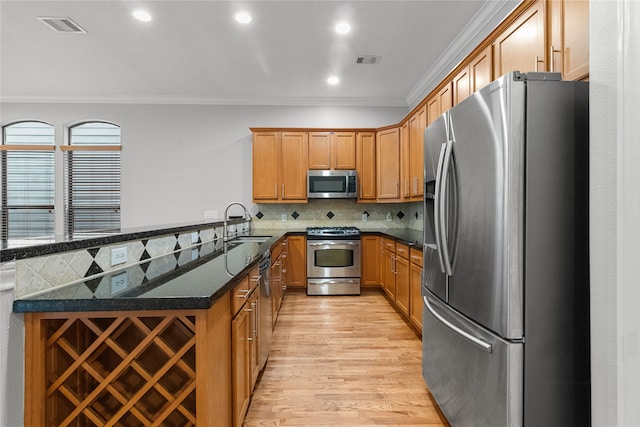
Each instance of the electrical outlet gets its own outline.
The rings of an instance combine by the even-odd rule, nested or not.
[[[122,247],[118,248],[112,248],[111,251],[111,266],[113,266],[121,264],[126,263],[128,259],[128,254],[127,247]]]
[[[362,216],[362,222],[367,222],[368,220],[368,215],[365,213],[363,213]]]
[[[281,221],[287,221],[287,214],[281,214]]]
[[[199,252],[197,248],[193,248],[191,252],[191,259],[192,261],[197,260],[199,256]]]
[[[208,211],[204,211],[204,218],[207,219],[217,219],[219,218],[218,211],[216,210],[206,210]]]
[[[198,242],[198,232],[192,232],[191,235],[191,243],[194,244]]]
[[[113,295],[123,291],[123,290],[127,289],[128,285],[128,276],[126,272],[122,272],[122,273],[112,276],[111,281],[111,294]]]
[[[386,221],[392,221],[392,216],[390,212],[389,211],[386,215]]]

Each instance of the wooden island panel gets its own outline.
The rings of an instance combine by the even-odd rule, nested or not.
[[[228,292],[208,310],[124,311],[40,313],[25,313],[26,349],[25,426],[122,426],[126,425],[163,426],[185,426],[190,425],[229,426],[231,421],[231,378],[230,330],[231,318]]]

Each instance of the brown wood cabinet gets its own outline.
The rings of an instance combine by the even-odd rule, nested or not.
[[[400,125],[400,151],[401,169],[400,190],[402,201],[409,201],[411,197],[410,186],[411,179],[410,162],[410,143],[409,120],[407,120]]]
[[[415,201],[422,200],[423,196],[424,180],[424,131],[427,125],[427,111],[426,105],[419,108],[408,121],[409,129],[409,180],[410,200]]]
[[[380,279],[382,287],[389,298],[393,301],[395,301],[396,286],[395,263],[395,241],[391,239],[383,237],[381,240],[381,248]]]
[[[452,81],[453,87],[453,104],[454,106],[469,96],[472,92],[470,65],[466,65],[457,75],[453,77]]]
[[[361,286],[366,287],[376,287],[380,286],[380,236],[374,236],[362,235],[361,240]]]
[[[270,285],[272,302],[273,322],[273,326],[275,327],[280,308],[287,286],[287,262],[288,242],[286,237],[279,240],[271,249]]]
[[[564,80],[578,80],[586,78],[589,73],[589,0],[555,0],[550,2],[550,18],[551,40],[549,51],[550,71],[561,72]]]
[[[493,53],[492,46],[489,45],[470,60],[469,66],[470,76],[470,84],[471,86],[470,93],[473,93],[487,85],[493,80]]]
[[[453,105],[453,95],[452,84],[453,83],[449,82],[444,86],[431,98],[427,102],[427,116],[428,124],[432,123],[432,122],[444,112],[451,108]]]
[[[412,247],[410,250],[410,294],[409,319],[414,326],[420,331],[422,331],[422,311],[423,303],[421,293],[421,284],[423,265],[423,254],[421,250]]]
[[[400,190],[400,151],[400,129],[396,127],[378,132],[376,136],[377,147],[376,154],[377,190],[377,199],[381,202],[393,202],[400,201],[401,197]]]
[[[375,200],[377,196],[376,189],[376,137],[375,132],[358,132],[356,140],[356,151],[357,169],[359,184],[359,190],[358,201],[363,201],[370,202]]]
[[[352,170],[356,169],[356,132],[349,131],[339,132],[309,132],[309,152],[308,169],[329,170],[329,169]]]
[[[395,300],[397,308],[406,316],[409,316],[410,294],[409,255],[409,248],[407,245],[400,243],[396,243],[396,250],[394,260],[394,269],[396,289],[395,290]]]
[[[286,274],[287,272],[286,284],[288,288],[292,288],[305,289],[307,281],[306,266],[306,237],[303,235],[292,235],[287,238],[288,242],[287,247],[288,252]]]
[[[251,340],[251,330],[253,318],[253,314],[251,306],[247,300],[234,317],[232,323],[231,343],[232,357],[232,375],[233,397],[233,426],[241,426],[247,411],[249,405],[251,392]]]
[[[547,71],[547,62],[545,56],[546,41],[545,36],[545,9],[546,1],[538,0],[501,33],[497,37],[494,43],[494,76],[499,77],[506,73],[513,71],[529,72],[534,71]]]
[[[253,144],[252,148],[253,158],[253,199],[255,203],[307,203],[307,173],[308,141],[306,132],[260,132],[253,133]]]

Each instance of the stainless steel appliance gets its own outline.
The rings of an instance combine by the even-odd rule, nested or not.
[[[270,255],[268,251],[259,262],[259,278],[258,282],[259,294],[259,311],[258,315],[259,319],[258,331],[259,335],[259,365],[261,370],[265,367],[269,354],[272,340],[273,322],[272,299],[270,284]]]
[[[308,170],[308,198],[357,198],[357,172],[354,170]]]
[[[306,229],[307,245],[307,295],[360,295],[361,256],[360,231],[354,227],[315,227]]]
[[[429,388],[452,427],[590,426],[589,264],[588,227],[588,83],[563,81],[558,73],[513,73],[499,78],[435,120],[425,131],[425,228],[423,295],[423,374]]]

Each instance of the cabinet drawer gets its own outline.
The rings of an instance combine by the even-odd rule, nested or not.
[[[249,276],[246,276],[234,287],[231,293],[231,304],[232,316],[235,316],[240,309],[245,303],[249,298],[252,289],[250,286]]]
[[[410,259],[412,263],[422,266],[423,264],[423,253],[419,249],[411,248],[410,251]]]
[[[408,260],[409,256],[409,249],[408,245],[400,243],[396,243],[396,248],[395,246],[396,254],[399,256],[403,258]]]
[[[249,287],[250,293],[257,288],[260,278],[258,265],[250,271],[248,278],[249,280]]]
[[[395,253],[396,245],[395,241],[390,239],[384,238],[381,239],[383,249],[386,250],[390,251]]]

